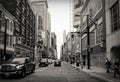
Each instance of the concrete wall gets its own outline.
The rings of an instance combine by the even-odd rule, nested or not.
[[[117,32],[112,32],[111,27],[111,13],[110,8],[118,1],[116,0],[106,0],[106,35],[107,45],[106,43],[107,47],[107,56],[109,59],[113,59],[111,58],[113,57],[110,53],[111,48],[114,46],[120,45],[120,37],[119,33],[120,35],[120,30],[115,31]],[[120,1],[118,0],[119,2],[120,3]],[[120,4],[119,5],[120,8]],[[120,11],[119,10],[119,12],[120,12]]]

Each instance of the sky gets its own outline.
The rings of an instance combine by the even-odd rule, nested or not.
[[[55,32],[55,33],[57,37],[57,49],[58,53],[57,54],[59,59],[60,57],[60,48],[62,43],[63,45],[63,33],[65,29],[66,31],[66,33],[70,31],[70,0],[47,0],[48,2],[48,10],[51,16],[51,32]],[[33,1],[35,0],[30,0]],[[36,0],[38,1],[40,0]]]
[[[48,0],[48,3],[49,9],[48,9],[51,15],[51,31],[56,33],[57,37],[57,46],[58,54],[58,58],[60,58],[60,49],[62,43],[63,45],[63,33],[65,29],[67,33],[70,29],[70,4],[69,6],[70,1],[69,3],[70,0]]]

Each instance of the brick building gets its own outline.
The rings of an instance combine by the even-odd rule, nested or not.
[[[35,17],[30,4],[29,0],[0,0],[0,2],[5,8],[7,10],[16,18],[15,23],[14,21],[15,26],[14,30],[14,34],[16,37],[16,44],[14,45],[15,51],[15,55],[18,56],[30,56],[32,58],[34,57],[34,53],[35,41]]]
[[[14,45],[13,47],[14,43],[14,34],[13,36],[14,28],[14,21],[15,19],[13,15],[11,14],[0,4],[0,64],[4,62],[2,61],[6,60],[4,59],[8,60],[13,57],[14,53]],[[4,55],[4,49],[5,45],[4,47],[5,41],[5,35],[6,33],[6,55]],[[6,28],[6,32],[5,33],[5,28]]]

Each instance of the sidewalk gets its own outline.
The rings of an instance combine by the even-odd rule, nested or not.
[[[91,76],[99,78],[105,80],[109,82],[120,82],[120,77],[117,76],[116,78],[113,77],[113,73],[106,73],[106,70],[104,68],[92,67],[91,68],[89,71],[86,67],[82,69],[81,69],[80,65],[79,67],[76,67],[75,63],[74,65],[71,65],[78,70],[83,72]]]

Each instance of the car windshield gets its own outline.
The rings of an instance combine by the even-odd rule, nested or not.
[[[12,60],[13,65],[14,64],[18,64],[23,63],[25,62],[25,58],[16,58]]]

